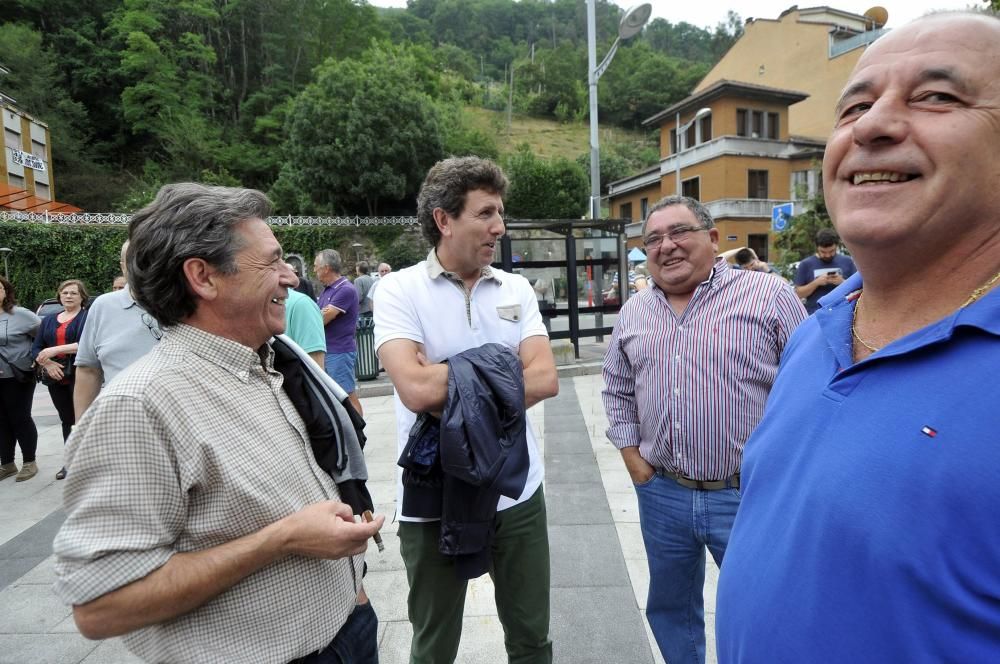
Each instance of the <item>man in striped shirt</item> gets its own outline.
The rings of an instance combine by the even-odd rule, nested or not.
[[[650,571],[647,617],[664,659],[672,664],[700,663],[705,661],[703,593],[706,545],[717,564],[721,564],[739,502],[739,475],[743,445],[760,419],[787,339],[807,313],[789,285],[762,272],[732,269],[717,255],[718,232],[707,209],[692,198],[674,196],[663,199],[651,208],[642,232],[652,286],[635,294],[622,308],[605,358],[603,399],[609,422],[608,437],[620,451],[637,493],[641,525]]]

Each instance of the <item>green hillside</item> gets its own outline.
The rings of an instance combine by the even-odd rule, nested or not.
[[[514,152],[519,145],[527,143],[536,155],[547,158],[562,157],[573,160],[589,152],[589,124],[576,122],[561,123],[554,120],[515,114],[508,132],[506,113],[467,106],[466,111],[471,125],[489,135],[493,136],[502,155]],[[655,139],[647,132],[631,130],[609,125],[601,125],[598,138],[603,149],[613,149],[619,152],[625,150],[636,153],[656,147]]]

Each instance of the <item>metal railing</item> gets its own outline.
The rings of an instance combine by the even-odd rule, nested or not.
[[[58,214],[5,211],[0,211],[0,221],[40,223],[103,225],[126,225],[132,220],[132,213],[92,213]],[[412,216],[367,217],[357,216],[334,217],[316,216],[272,216],[266,220],[268,224],[276,226],[381,226],[390,225],[405,226],[417,224],[417,218]]]
[[[888,29],[882,28],[864,32],[843,40],[834,40],[831,36],[829,47],[829,56],[831,59],[857,48],[871,44],[880,37],[889,32]]]
[[[731,199],[719,199],[704,203],[714,219],[725,218],[762,218],[771,219],[773,206],[784,204],[790,201],[775,199]]]

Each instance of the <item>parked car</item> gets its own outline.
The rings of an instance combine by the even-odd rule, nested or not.
[[[55,298],[49,298],[43,301],[38,307],[35,314],[41,318],[43,318],[51,314],[57,314],[63,311],[64,308],[57,297]],[[89,307],[90,303],[92,303],[96,296],[92,296],[86,300],[83,304],[84,307]]]
[[[63,311],[64,309],[58,298],[48,298],[42,302],[36,310],[36,313],[41,319],[51,314],[57,314]]]

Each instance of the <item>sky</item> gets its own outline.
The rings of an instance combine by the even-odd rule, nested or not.
[[[782,12],[795,4],[794,0],[754,0],[738,4],[730,0],[687,0],[650,0],[653,7],[653,17],[661,17],[673,23],[687,22],[700,27],[714,28],[719,22],[723,22],[729,9],[735,10],[744,20],[751,17],[757,18],[776,19]],[[981,2],[966,0],[869,0],[865,2],[855,0],[829,1],[826,6],[860,14],[874,5],[880,5],[888,10],[889,20],[886,27],[897,27],[929,11],[937,9],[961,9],[970,5],[981,6]],[[370,4],[383,7],[406,7],[406,0],[368,0]],[[798,2],[800,8],[823,6],[823,2]],[[624,9],[643,0],[637,0],[633,3],[617,1]]]

